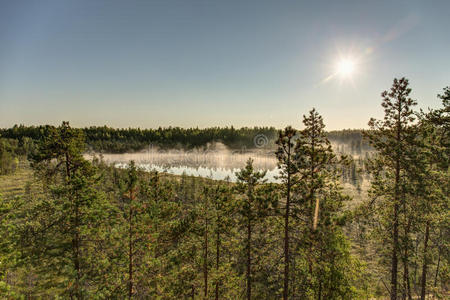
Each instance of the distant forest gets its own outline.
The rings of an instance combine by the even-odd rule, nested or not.
[[[273,127],[245,127],[237,129],[232,126],[222,128],[218,127],[204,128],[206,129],[172,127],[153,129],[144,129],[136,128],[118,129],[105,126],[100,127],[92,126],[82,129],[89,149],[96,152],[119,153],[140,151],[150,146],[154,146],[163,149],[183,149],[204,148],[215,142],[220,142],[232,149],[252,149],[256,147],[255,138],[263,136],[264,140],[258,145],[267,148],[275,148],[275,141],[278,136],[278,130]],[[55,128],[50,125],[31,126],[15,125],[11,128],[0,129],[0,137],[16,140],[21,146],[25,143],[39,140],[48,135],[49,130]],[[351,147],[348,152],[359,152],[370,147],[368,142],[363,139],[362,130],[354,129],[348,129],[327,132],[327,136],[331,143],[345,144]]]

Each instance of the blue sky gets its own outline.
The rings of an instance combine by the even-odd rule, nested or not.
[[[17,124],[57,124],[66,119],[76,126],[105,125],[116,127],[142,127],[175,126],[188,127],[269,125],[279,128],[289,125],[301,128],[301,116],[314,106],[323,115],[328,129],[365,128],[369,117],[382,117],[380,92],[389,88],[394,77],[406,76],[421,107],[436,107],[440,104],[435,95],[450,83],[450,1],[391,0],[387,1],[216,1],[172,0],[150,1],[67,1],[63,0],[17,1],[0,0],[0,128]],[[355,60],[355,72],[347,78],[337,76],[324,80],[335,72],[335,64],[343,57]]]

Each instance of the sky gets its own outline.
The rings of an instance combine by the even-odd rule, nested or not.
[[[327,129],[366,128],[370,117],[382,118],[383,114],[380,93],[391,86],[393,78],[405,76],[411,81],[412,95],[421,108],[439,107],[440,103],[436,96],[446,86],[450,85],[450,0],[329,1],[203,0],[120,1],[110,0],[54,0],[18,1],[0,0],[0,126],[52,124],[56,125],[65,120],[78,127],[96,125],[149,128],[173,126],[187,127],[234,126],[273,126],[280,128],[290,125],[301,129],[302,116],[314,107],[323,115]],[[336,66],[343,60],[351,61],[354,72],[346,76],[337,72]]]

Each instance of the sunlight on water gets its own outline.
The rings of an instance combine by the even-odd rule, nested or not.
[[[221,168],[196,167],[178,166],[161,166],[152,164],[138,163],[138,166],[142,168],[147,171],[154,171],[163,172],[176,175],[182,175],[183,173],[188,176],[192,176],[209,178],[217,180],[229,180],[233,182],[237,180],[235,173],[240,171],[240,169],[234,168],[233,169]],[[279,176],[279,170],[277,168],[270,170],[265,170],[267,171],[265,179],[269,182],[279,182],[279,180],[275,177]],[[116,163],[115,166],[121,168],[125,168],[127,165],[127,163]]]
[[[240,150],[231,150],[221,143],[209,144],[207,150],[200,150],[196,149],[187,151],[179,150],[162,150],[155,147],[149,146],[147,150],[139,152],[118,154],[87,154],[86,157],[100,156],[106,163],[113,164],[119,167],[126,167],[128,163],[132,160],[139,166],[148,171],[154,170],[176,175],[182,175],[206,177],[218,180],[224,180],[228,178],[232,181],[236,181],[235,173],[245,166],[246,162],[249,158],[253,159],[254,169],[267,171],[266,178],[269,182],[278,182],[277,178],[279,171],[274,151],[260,149],[250,151],[244,148]],[[338,153],[342,153],[351,154],[354,159],[364,156],[367,151],[360,153],[354,153],[346,143],[332,143],[333,149]]]
[[[113,164],[118,167],[125,167],[131,160],[135,161],[137,165],[148,171],[155,170],[159,172],[164,172],[176,175],[181,175],[184,173],[190,176],[197,176],[206,177],[218,180],[224,180],[228,178],[232,181],[236,181],[236,177],[235,173],[245,166],[247,159],[252,158],[255,169],[267,171],[266,179],[270,182],[277,182],[276,178],[279,174],[277,167],[277,162],[273,152],[255,151],[232,151],[225,148],[216,146],[215,150],[207,151],[200,151],[196,150],[190,151],[173,150],[165,151],[150,149],[144,152],[117,154],[101,154],[100,157],[107,163]],[[94,155],[87,155],[91,159]]]

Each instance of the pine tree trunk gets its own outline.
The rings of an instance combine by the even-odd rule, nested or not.
[[[404,289],[403,290],[403,299],[407,299],[410,300],[412,299],[411,294],[410,282],[409,273],[409,254],[408,250],[409,239],[408,237],[411,223],[411,219],[408,219],[408,221],[404,231],[404,245],[403,266],[403,285]],[[404,209],[406,215],[405,205],[405,201],[404,203]]]
[[[434,283],[434,287],[437,287],[437,282],[439,274],[440,263],[441,257],[441,248],[439,244],[438,246],[438,260],[436,268]],[[439,239],[439,241],[442,237],[442,233],[440,230]]]
[[[397,300],[397,281],[398,261],[398,257],[397,257],[399,245],[398,236],[399,236],[399,232],[398,228],[399,224],[399,215],[398,217],[399,209],[399,201],[400,193],[399,189],[400,181],[400,163],[401,149],[396,149],[397,154],[395,164],[395,183],[394,200],[393,233],[393,244],[392,255],[391,278],[391,300]],[[398,111],[398,117],[396,127],[396,139],[397,143],[401,144],[401,112],[402,110],[400,105]]]
[[[251,250],[251,227],[250,218],[248,219],[247,230],[247,272],[246,276],[247,282],[247,300],[251,300]]]
[[[80,239],[78,230],[79,228],[79,208],[77,204],[76,203],[75,210],[75,239],[74,237],[75,245],[75,259],[74,263],[76,271],[76,279],[75,292],[76,294],[78,299],[82,298],[80,287],[81,272],[80,265]]]
[[[419,263],[415,263],[414,266],[414,272],[413,276],[414,280],[414,287],[416,294],[420,294],[419,293],[417,290],[419,282],[418,275],[417,276]],[[419,255],[419,249],[420,239],[417,238],[416,241],[415,246],[414,257],[418,257]]]
[[[316,227],[315,212],[313,213],[311,210],[313,206],[313,203],[315,191],[313,186],[314,182],[315,164],[315,158],[316,154],[315,149],[315,143],[314,126],[313,129],[313,135],[311,138],[311,158],[310,156],[311,162],[311,167],[310,171],[311,181],[310,200],[310,204],[311,224],[312,232],[315,231]],[[318,208],[316,206],[315,210]]]
[[[398,259],[397,255],[398,243],[398,205],[396,202],[394,205],[394,214],[393,235],[393,245],[392,258],[391,279],[391,300],[397,300],[397,275]]]
[[[287,169],[288,167],[287,178],[287,186],[286,205],[284,231],[284,280],[283,299],[286,300],[288,299],[289,281],[289,264],[290,260],[289,247],[289,226],[290,204],[290,196],[291,184],[290,179],[291,181],[290,166],[290,142],[289,140],[288,151],[288,164]]]
[[[429,230],[429,225],[430,227],[429,220],[426,224],[426,227],[424,241],[423,260],[422,272],[421,285],[421,300],[425,300],[426,292],[427,271],[428,261],[428,257],[427,252],[428,248]]]
[[[403,297],[401,298],[411,300],[410,282],[409,275],[408,256],[408,251],[406,248],[404,252],[405,258],[403,264],[403,286],[404,284]]]
[[[79,222],[79,210],[78,201],[73,199],[73,195],[69,195],[69,198],[72,203],[74,210],[74,226],[75,232],[72,241],[73,261],[76,274],[74,289],[74,294],[77,299],[82,299],[82,294],[80,290],[81,271],[80,264],[80,251]],[[66,178],[67,185],[70,185],[71,175],[71,157],[66,151],[65,156]]]
[[[220,234],[218,230],[217,229],[216,244],[216,269],[218,272],[219,268],[219,264],[220,250]],[[217,279],[215,286],[215,300],[219,300],[219,282]]]
[[[310,223],[310,227],[309,254],[308,256],[310,284],[313,276],[313,257],[312,259],[313,251],[313,240],[315,228],[314,227],[314,215],[312,210],[315,191],[313,187],[311,187],[310,194],[310,206],[308,210],[310,219],[309,221]],[[313,184],[314,180],[314,171],[315,167],[314,163],[315,159],[315,146],[314,137],[313,135],[311,138],[311,158],[310,156],[311,162],[310,174],[311,178],[311,184]],[[313,134],[314,136],[314,126],[313,128]]]
[[[407,264],[406,268],[407,286],[407,292],[408,300],[412,300],[411,289],[410,280],[409,271],[409,267]]]
[[[208,219],[206,215],[205,217],[205,224],[204,243],[204,299],[207,299],[208,297]]]
[[[133,242],[132,238],[133,234],[132,217],[133,211],[132,206],[133,198],[133,194],[131,189],[130,192],[130,196],[129,217],[129,221],[128,219],[129,225],[129,251],[128,255],[129,263],[129,272],[128,277],[129,275],[128,286],[128,298],[131,299],[133,294]]]

